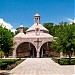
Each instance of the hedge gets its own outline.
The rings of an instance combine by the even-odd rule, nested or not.
[[[19,59],[0,59],[0,69],[3,70],[11,70],[12,69],[23,61],[23,59],[22,61],[20,57]]]
[[[0,63],[0,69],[3,70],[7,67],[7,63]]]
[[[1,61],[3,62],[1,63],[4,63],[11,64],[16,62],[16,60],[14,59],[6,59]]]
[[[55,58],[52,58],[52,60],[61,65],[75,65],[75,58],[70,58],[72,59],[67,58],[63,58],[59,59]]]
[[[8,65],[14,64],[17,60],[13,59],[0,59],[0,69],[2,70],[6,69]]]

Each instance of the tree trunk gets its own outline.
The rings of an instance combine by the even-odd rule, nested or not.
[[[70,63],[71,57],[72,56],[71,53],[69,53],[69,64],[72,64]]]

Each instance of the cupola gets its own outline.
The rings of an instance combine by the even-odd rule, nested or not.
[[[20,33],[23,33],[23,25],[21,23],[20,28]]]
[[[35,23],[40,24],[40,14],[39,16],[38,11],[36,11],[36,14],[34,16],[34,25]]]

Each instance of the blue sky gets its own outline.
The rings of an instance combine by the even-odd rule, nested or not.
[[[29,26],[33,25],[34,21],[34,16],[37,9],[38,11],[41,16],[41,22],[42,24],[46,22],[52,22],[56,24],[62,21],[64,21],[71,22],[67,20],[70,19],[75,19],[74,10],[75,12],[74,8],[75,10],[74,6],[74,2],[75,0],[0,0],[0,18],[4,20],[2,21],[4,21],[11,24],[13,27],[14,28],[15,28],[19,27],[22,22],[25,28],[26,27],[31,27]]]

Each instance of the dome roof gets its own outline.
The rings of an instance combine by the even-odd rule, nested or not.
[[[23,27],[23,25],[20,25],[20,27]]]
[[[49,31],[47,29],[40,24],[36,25],[38,24],[36,23],[30,27],[27,31],[27,32],[33,30],[37,29],[35,28],[40,28],[40,30]]]
[[[20,31],[16,36],[15,34],[14,38],[17,37],[18,38],[19,37],[24,38],[25,36],[25,34],[23,32],[23,25],[20,25],[20,29],[19,27]]]
[[[37,12],[34,16],[40,16]]]
[[[24,38],[25,36],[25,34],[23,33],[18,33],[18,34],[14,36],[15,37],[13,38],[18,37]]]

